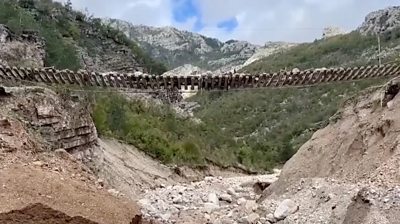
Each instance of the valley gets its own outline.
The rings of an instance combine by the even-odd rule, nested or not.
[[[327,28],[318,40],[307,43],[269,42],[259,45],[237,40],[224,41],[172,27],[154,27],[134,24],[117,19],[97,18],[75,9],[71,4],[42,0],[0,1],[0,202],[0,224],[33,223],[91,223],[108,224],[209,223],[284,224],[323,223],[351,224],[396,223],[400,217],[400,198],[398,130],[399,124],[399,78],[400,8],[396,6],[369,13],[358,28],[350,32],[342,32],[340,28]],[[182,89],[197,88],[190,96],[184,96]],[[381,51],[377,51],[376,34],[379,30]]]

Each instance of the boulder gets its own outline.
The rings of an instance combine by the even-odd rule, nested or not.
[[[117,197],[120,195],[120,192],[114,189],[109,189],[108,192],[109,193],[114,196]]]
[[[218,196],[214,193],[210,193],[208,196],[208,202],[219,206],[219,200]]]
[[[239,205],[245,204],[247,200],[244,198],[239,198],[237,202],[238,206]]]
[[[209,214],[216,210],[220,208],[219,205],[215,205],[217,204],[206,202],[208,203],[204,203],[204,212],[205,212]]]
[[[297,204],[293,201],[289,199],[285,199],[279,204],[274,213],[274,217],[278,220],[282,220],[284,219],[291,214],[295,213],[298,209],[299,208]]]
[[[257,222],[260,218],[260,216],[256,213],[251,213],[251,214],[243,218],[245,219],[242,220],[244,224],[256,224]]]
[[[223,194],[218,198],[222,201],[224,201],[230,203],[232,202],[232,196],[228,194]]]
[[[245,211],[248,213],[256,211],[258,208],[258,203],[257,205],[256,201],[252,200],[248,200],[248,202],[247,200],[245,204],[244,208],[245,206]]]

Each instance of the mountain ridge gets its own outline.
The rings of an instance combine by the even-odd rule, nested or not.
[[[245,41],[235,40],[221,41],[215,38],[207,37],[200,34],[178,29],[170,26],[164,27],[156,27],[141,25],[136,25],[122,20],[106,18],[108,19],[103,19],[103,23],[123,32],[129,38],[137,42],[144,51],[152,57],[166,64],[169,69],[173,69],[188,64],[198,67],[204,70],[218,71],[223,72],[240,69],[246,61],[258,53],[258,57],[252,60],[257,60],[264,55],[268,55],[273,53],[277,50],[286,49],[296,44],[281,42],[267,42],[264,46],[258,45]]]

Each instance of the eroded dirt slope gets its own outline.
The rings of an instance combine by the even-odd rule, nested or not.
[[[67,110],[63,110],[56,104],[59,100],[53,91],[36,88],[23,88],[7,93],[0,94],[0,206],[0,213],[6,213],[12,210],[20,210],[29,205],[39,203],[70,216],[81,216],[92,221],[105,224],[116,223],[126,224],[131,222],[134,217],[139,214],[138,208],[133,202],[123,198],[106,188],[82,162],[62,148],[55,149],[56,144],[51,142],[55,137],[66,143],[64,146],[72,147],[72,151],[83,149],[86,132],[81,132],[79,128],[83,123],[79,119],[75,122],[65,115]],[[63,133],[55,136],[50,132],[42,131],[57,128]],[[72,106],[68,112],[75,115],[74,110],[81,108]],[[33,114],[29,119],[24,115]],[[50,116],[37,116],[44,113]]]
[[[400,175],[399,171],[400,163],[400,96],[398,92],[400,88],[399,81],[395,79],[385,86],[372,88],[347,101],[342,109],[332,119],[328,126],[316,132],[313,136],[285,165],[281,173],[279,180],[266,189],[263,196],[258,201],[265,209],[266,217],[272,218],[269,223],[336,223],[340,224],[357,223],[371,224],[376,223],[397,223],[400,218]],[[293,210],[283,205],[285,199],[289,199]],[[279,213],[279,209],[284,209],[285,213]]]

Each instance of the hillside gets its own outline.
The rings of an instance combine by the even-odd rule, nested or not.
[[[375,88],[371,88],[348,100],[340,110],[337,120],[326,127],[316,132],[309,141],[300,148],[298,152],[283,167],[279,180],[266,190],[264,200],[260,199],[260,203],[266,208],[267,213],[278,214],[274,211],[277,202],[288,199],[299,208],[295,211],[288,213],[284,223],[363,223],[367,224],[380,223],[398,223],[400,204],[398,194],[400,193],[398,168],[400,163],[398,137],[400,101],[398,93],[399,80],[397,78],[386,85]],[[382,103],[382,98],[387,99]],[[392,89],[396,91],[386,91]]]
[[[303,143],[309,139],[313,132],[329,123],[330,117],[334,115],[343,101],[349,97],[370,86],[381,84],[385,80],[370,80],[359,82],[345,83],[299,89],[272,89],[229,92],[200,93],[190,100],[198,102],[201,106],[195,111],[195,116],[201,119],[207,127],[211,127],[226,136],[232,136],[234,144],[229,148],[237,148],[236,159],[242,163],[251,166],[262,164],[263,168],[270,168],[277,164],[282,163],[291,157]],[[327,67],[355,66],[377,64],[376,36],[368,36],[355,31],[351,33],[323,39],[293,47],[284,52],[274,54],[253,63],[244,68],[243,71],[252,73],[273,72],[286,68],[288,70],[295,68],[303,69]],[[381,55],[383,63],[399,59],[400,30],[394,29],[382,34],[382,51]]]
[[[0,1],[0,24],[6,25],[10,31],[9,38],[2,40],[7,42],[11,41],[19,36],[29,34],[32,36],[36,36],[43,42],[45,53],[43,60],[43,66],[52,66],[62,69],[68,68],[73,70],[82,69],[101,72],[110,71],[130,72],[138,70],[159,74],[165,72],[165,67],[161,64],[156,62],[144,53],[135,42],[129,40],[120,32],[110,27],[103,25],[100,19],[90,17],[79,11],[74,11],[70,5],[63,5],[57,2],[42,0],[24,0],[18,1],[8,0]],[[22,63],[14,65],[27,65]]]
[[[206,37],[202,35],[186,31],[179,30],[172,27],[163,27],[159,28],[140,25],[134,25],[128,22],[114,19],[105,19],[104,23],[122,31],[126,36],[135,41],[152,57],[166,64],[169,69],[173,69],[186,64],[191,64],[199,67],[205,70],[218,70],[227,71],[231,70],[235,67],[241,67],[250,58],[257,53],[259,57],[273,53],[278,50],[289,48],[292,44],[282,42],[272,43],[270,42],[262,46],[255,45],[244,41],[231,40],[226,42],[222,42],[214,38]]]
[[[281,69],[286,69],[290,70],[294,68],[305,69],[324,67],[332,67],[343,66],[343,67],[356,66],[377,65],[379,56],[383,63],[394,62],[399,61],[400,45],[400,7],[389,7],[389,8],[373,12],[366,16],[365,20],[356,31],[350,33],[323,39],[316,40],[312,43],[304,43],[292,48],[287,51],[280,53],[271,55],[253,63],[243,68],[242,71],[254,73],[279,71]],[[376,35],[376,30],[380,30],[381,48],[381,54],[378,53],[378,43]]]
[[[374,65],[378,63],[378,56],[381,57],[382,63],[393,62],[397,60],[400,52],[400,29],[398,28],[381,34],[381,40],[382,50],[380,56],[378,53],[378,44],[376,36],[370,35],[363,35],[357,31],[347,34],[337,36],[325,39],[317,40],[312,43],[301,44],[282,53],[271,55],[253,63],[243,68],[242,71],[251,73],[274,72],[285,68],[288,70],[295,68],[303,69],[326,67],[336,67],[340,66],[344,67]]]

